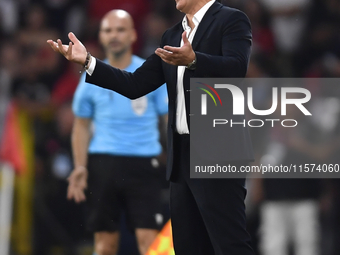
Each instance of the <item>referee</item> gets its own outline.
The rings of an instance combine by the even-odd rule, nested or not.
[[[107,90],[85,82],[85,74],[81,78],[74,97],[73,108],[75,119],[72,135],[72,145],[75,168],[69,177],[68,198],[80,203],[86,199],[85,191],[87,187],[87,195],[90,212],[88,223],[89,230],[94,232],[95,248],[95,255],[116,254],[118,249],[120,216],[123,209],[126,213],[128,227],[135,232],[140,253],[145,254],[148,248],[155,238],[163,222],[160,197],[162,172],[161,174],[156,157],[161,153],[161,146],[159,142],[158,121],[159,116],[166,116],[168,107],[166,87],[162,86],[155,91],[135,100],[131,100],[115,92]],[[132,54],[132,45],[136,39],[136,34],[131,16],[123,10],[113,10],[106,14],[102,20],[99,35],[100,42],[104,49],[107,57],[106,62],[115,67],[131,72],[135,71],[144,61],[144,60]]]

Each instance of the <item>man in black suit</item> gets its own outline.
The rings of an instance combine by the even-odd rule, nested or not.
[[[246,230],[245,208],[244,199],[246,194],[245,185],[245,179],[191,179],[189,171],[190,157],[189,93],[190,77],[244,77],[246,73],[250,55],[251,41],[251,29],[249,20],[243,13],[235,9],[226,7],[214,0],[176,0],[176,8],[186,14],[182,21],[166,31],[162,36],[161,45],[145,62],[142,66],[133,73],[128,73],[112,67],[91,56],[73,33],[69,33],[70,43],[64,46],[60,40],[55,41],[47,40],[52,48],[62,54],[69,60],[83,65],[87,73],[86,81],[115,91],[131,99],[140,97],[154,90],[166,82],[169,100],[168,144],[167,179],[171,181],[171,198],[170,203],[174,245],[176,255],[250,255],[254,254],[250,244],[250,238]],[[235,164],[243,164],[252,160],[251,142],[248,135],[242,131],[228,136],[229,151],[238,150],[237,155],[227,153],[222,160]]]

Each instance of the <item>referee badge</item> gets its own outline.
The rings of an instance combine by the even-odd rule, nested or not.
[[[131,101],[132,108],[135,114],[139,116],[143,115],[146,110],[147,106],[147,98],[148,97],[145,96],[132,100]]]

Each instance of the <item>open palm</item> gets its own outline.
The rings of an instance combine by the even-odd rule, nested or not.
[[[52,40],[47,40],[47,42],[51,47],[54,51],[61,53],[67,60],[83,65],[84,65],[85,61],[86,61],[87,51],[85,47],[77,38],[71,31],[68,35],[68,36],[71,42],[67,45],[63,45],[61,40],[59,38],[56,42]]]

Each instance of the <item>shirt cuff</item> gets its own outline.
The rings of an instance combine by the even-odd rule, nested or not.
[[[92,56],[91,57],[91,62],[89,68],[86,70],[87,74],[91,76],[93,74],[96,64],[96,58]]]

